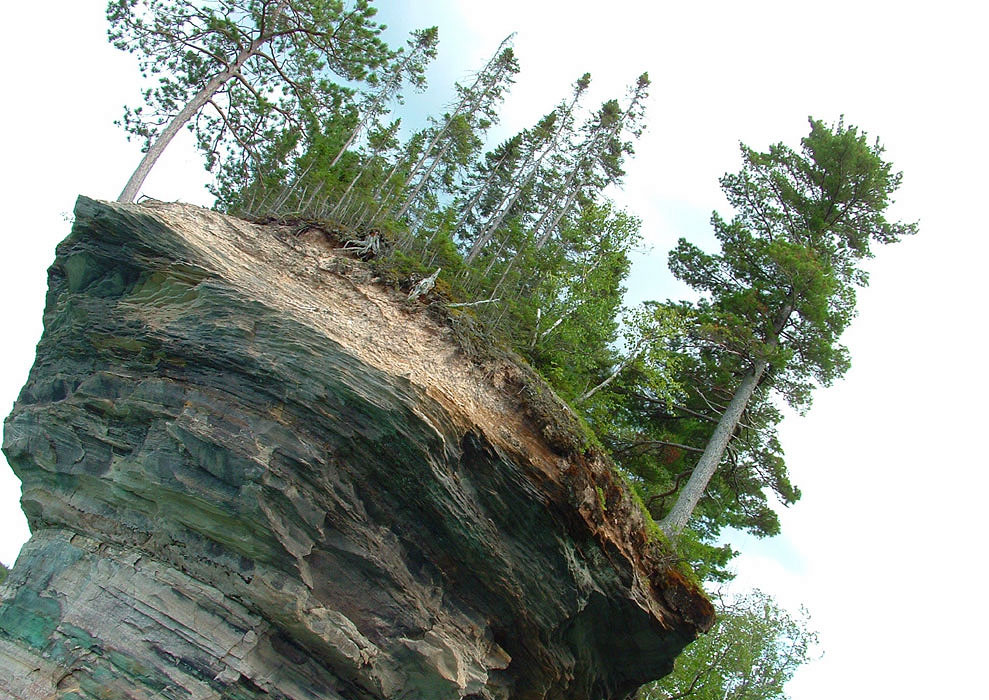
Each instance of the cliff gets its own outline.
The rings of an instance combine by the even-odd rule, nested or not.
[[[21,698],[563,699],[618,698],[668,671],[682,647],[713,622],[711,604],[676,572],[647,532],[638,510],[602,458],[566,447],[556,424],[519,396],[531,392],[522,370],[509,361],[471,361],[459,348],[447,326],[375,281],[318,228],[253,225],[191,206],[156,203],[117,205],[79,198],[72,233],[57,249],[35,365],[5,425],[3,451],[23,484],[22,504],[33,533],[0,592],[0,695]]]

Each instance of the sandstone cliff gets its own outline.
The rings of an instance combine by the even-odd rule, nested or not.
[[[523,406],[519,369],[508,362],[479,364],[466,359],[444,325],[374,281],[318,230],[254,225],[181,204],[116,205],[79,198],[73,232],[57,249],[35,366],[5,426],[3,451],[23,484],[22,504],[34,533],[0,592],[0,695],[21,698],[475,698],[618,698],[667,671],[681,648],[712,622],[709,603],[665,563],[623,487],[599,458],[561,448],[551,425]]]

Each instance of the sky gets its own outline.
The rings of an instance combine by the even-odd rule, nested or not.
[[[857,125],[884,143],[887,157],[905,176],[890,217],[920,223],[917,237],[880,249],[869,265],[871,286],[859,294],[858,317],[844,336],[854,362],[845,379],[819,392],[806,416],[787,415],[780,432],[791,474],[805,497],[782,514],[783,535],[765,542],[737,536],[736,591],[758,586],[792,609],[808,606],[825,655],[801,669],[786,689],[794,700],[842,697],[974,697],[983,692],[984,631],[989,625],[981,563],[987,545],[982,500],[989,491],[989,460],[975,436],[985,433],[982,402],[987,395],[985,286],[989,241],[983,203],[988,152],[986,132],[987,5],[979,2],[762,2],[521,1],[383,0],[379,3],[398,41],[406,30],[433,25],[440,27],[440,56],[430,73],[431,92],[408,102],[412,112],[449,102],[451,83],[483,63],[499,41],[512,31],[522,71],[505,107],[499,135],[512,134],[548,112],[585,70],[593,73],[591,103],[619,95],[644,70],[653,81],[647,124],[617,200],[642,218],[647,251],[638,256],[629,285],[629,300],[680,298],[687,293],[666,272],[666,253],[681,235],[709,247],[711,210],[727,211],[716,180],[739,167],[739,141],[759,150],[779,141],[795,146],[808,131],[807,116]],[[0,406],[5,416],[26,379],[40,334],[46,274],[77,194],[113,200],[139,159],[139,151],[112,122],[139,97],[134,58],[107,45],[102,0],[48,0],[42,35],[35,6],[11,2],[0,61],[5,67],[5,107],[0,113],[0,174],[6,246],[0,261],[0,292],[5,302],[5,337],[0,365]],[[210,205],[201,160],[183,134],[158,164],[142,190],[151,197]],[[28,535],[18,504],[19,483],[0,463],[0,560],[10,566]]]

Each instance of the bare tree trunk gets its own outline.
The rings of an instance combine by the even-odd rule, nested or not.
[[[579,96],[578,92],[560,119],[560,124],[546,147],[535,161],[531,168],[526,172],[528,166],[532,159],[530,154],[519,170],[523,174],[511,195],[503,199],[496,211],[496,215],[486,228],[482,236],[477,239],[469,252],[466,262],[469,264],[477,255],[482,247],[486,245],[525,189],[542,167],[542,163],[549,154],[555,151],[560,137],[566,128],[571,114]],[[572,182],[572,172],[567,182]],[[545,213],[540,219],[540,224],[545,218]],[[543,240],[536,248],[542,248]],[[539,230],[537,225],[534,232]]]
[[[584,162],[593,155],[599,145],[620,134],[624,128],[626,119],[639,100],[635,97],[616,124],[605,132],[596,132],[589,141],[580,148],[574,167],[568,175],[567,180],[560,192],[568,192],[568,198],[563,207],[557,211],[552,223],[545,227],[542,234],[537,240],[536,249],[541,249],[549,240],[560,221],[569,211],[582,188],[581,185],[571,188]],[[534,234],[539,233],[560,197],[558,195],[550,204],[533,229]],[[599,189],[603,189],[612,181],[610,177]]]
[[[555,151],[560,137],[567,127],[571,113],[577,102],[580,93],[578,93],[571,102],[560,118],[560,125],[554,132],[552,138],[528,171],[526,169],[531,161],[531,153],[518,171],[524,174],[519,180],[512,194],[504,199],[497,210],[497,216],[489,226],[482,237],[486,243],[500,225],[534,177],[541,170],[544,159],[551,153]],[[476,255],[475,248],[471,248],[467,263]],[[537,247],[537,249],[542,247],[543,240]],[[533,232],[539,232],[537,227]],[[544,220],[545,214],[540,220]],[[557,219],[554,224],[560,221]]]
[[[315,159],[307,167],[302,174],[294,178],[294,182],[290,185],[286,185],[281,195],[276,200],[272,207],[275,211],[280,210],[303,181],[305,177],[315,164]],[[301,204],[301,196],[300,198],[300,206]]]
[[[379,199],[405,159],[404,155],[398,157],[396,161],[385,179],[375,189],[372,194],[371,199]]]
[[[466,265],[472,263],[483,247],[490,240],[524,190],[535,171],[525,172],[532,159],[531,151],[517,172],[525,174],[510,192],[510,194],[503,197],[496,207],[495,212],[489,220],[482,235],[474,242],[465,261]]]
[[[564,206],[564,211],[568,209],[576,195],[576,190],[571,190],[579,168],[579,164],[570,171],[564,184],[557,195],[553,198],[542,215],[533,228],[533,235],[537,234],[543,227],[547,220],[555,210],[556,204],[566,191],[568,197],[567,202]],[[553,230],[552,227],[547,227],[536,243],[536,250],[541,249],[549,239]],[[557,220],[562,217],[562,214]]]
[[[499,173],[502,166],[511,153],[507,151],[492,168],[484,182],[478,188],[468,204],[462,207],[462,213],[452,231],[457,232],[464,226],[471,210],[477,205],[491,183]]]
[[[514,32],[503,40],[483,69],[478,73],[474,83],[464,94],[460,102],[454,109],[441,129],[435,133],[429,144],[425,148],[422,156],[412,169],[407,180],[406,184],[413,178],[428,157],[436,144],[446,131],[451,123],[461,112],[467,104],[469,97],[486,76],[491,68],[501,56],[504,48],[515,36]],[[481,95],[472,102],[467,112],[471,112],[475,110],[490,89],[489,85]]]
[[[484,248],[490,241],[493,236],[495,229],[488,226],[482,234],[473,243],[464,262],[466,266],[470,266]]]
[[[721,417],[687,483],[680,492],[672,510],[658,523],[668,538],[674,539],[682,532],[720,463],[744,411],[752,397],[768,365],[765,360],[758,360],[750,371],[744,376],[727,408]]]
[[[330,163],[328,168],[333,168],[339,161],[350,146],[355,142],[358,137],[368,126],[373,118],[385,113],[384,105],[391,100],[401,87],[403,81],[402,75],[412,60],[418,56],[422,49],[421,44],[408,54],[399,66],[394,69],[396,83],[390,84],[385,80],[383,90],[372,101],[362,118],[354,128],[344,144]]]
[[[437,144],[460,114],[470,114],[476,111],[490,92],[500,81],[504,74],[504,66],[492,77],[488,73],[501,57],[505,46],[514,36],[514,32],[502,41],[495,53],[478,75],[471,87],[467,90],[459,103],[444,124],[434,135],[425,148],[422,155],[413,167],[402,186],[407,186],[419,172]],[[407,211],[437,165],[450,146],[449,141],[435,157],[427,172],[422,176],[413,191],[405,200],[395,218],[400,219]],[[485,79],[489,81],[479,95],[475,95],[474,91]],[[471,95],[473,99],[468,102]]]
[[[670,512],[658,524],[669,539],[675,539],[682,532],[720,463],[745,410],[769,365],[767,359],[757,359],[750,371],[744,375],[731,400],[725,409],[687,483],[678,495],[677,500]],[[778,315],[774,323],[772,336],[766,344],[767,351],[771,352],[778,347],[780,334],[787,325],[794,310],[795,297],[792,291],[790,298]]]
[[[427,182],[435,169],[439,164],[449,148],[450,144],[448,141],[436,155],[428,170],[423,175],[403,204],[395,215],[395,219],[399,219],[405,215],[411,207],[419,193]]]
[[[377,197],[372,196],[372,200],[378,199],[379,205],[372,217],[372,224],[378,222],[384,214],[391,211],[393,204],[392,200],[396,197],[398,186],[397,188],[394,184],[388,191],[387,193]]]
[[[356,184],[360,179],[364,172],[363,167],[352,180],[330,213],[331,218],[336,213],[337,209],[341,207],[347,200],[351,192]]]
[[[331,211],[329,216],[333,216],[336,212],[343,204],[356,184],[368,170],[371,164],[382,152],[383,148],[378,148],[372,152],[370,156],[364,161],[357,173],[341,196],[337,203]],[[401,159],[399,159],[390,172],[386,181],[375,192],[371,199],[377,199],[380,190],[392,176],[397,169]]]
[[[490,293],[492,297],[497,294],[502,285],[505,281],[509,273],[513,268],[515,263],[518,259],[522,252],[520,249],[513,258],[509,261],[495,286],[492,289]],[[515,297],[519,297],[517,293]]]
[[[230,79],[251,55],[253,49],[249,48],[242,52],[237,61],[229,68],[213,77],[200,91],[172,120],[149,148],[118,198],[119,202],[129,203],[134,201],[141,187],[152,168],[170,142],[179,131],[207,102],[226,81]]]
[[[608,377],[597,385],[586,392],[576,399],[577,404],[585,401],[602,389],[607,387],[621,372],[637,359],[645,344],[646,340],[642,340],[636,346],[632,353],[629,354]]]
[[[339,151],[328,166],[328,169],[335,166],[357,138],[366,125],[363,119],[354,129]]]

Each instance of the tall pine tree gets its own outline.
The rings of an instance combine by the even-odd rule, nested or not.
[[[880,143],[869,144],[866,135],[840,121],[832,127],[812,118],[810,134],[802,139],[800,151],[778,143],[763,154],[742,146],[743,169],[721,178],[722,189],[737,214],[729,221],[715,213],[712,221],[721,252],[708,254],[682,238],[669,261],[675,275],[705,296],[696,309],[703,331],[701,341],[724,368],[731,368],[733,391],[687,481],[660,525],[669,536],[679,536],[723,460],[753,400],[775,391],[797,408],[807,407],[813,385],[829,385],[849,368],[848,352],[838,339],[855,314],[855,288],[867,285],[868,276],[858,265],[872,254],[872,243],[888,244],[916,231],[916,225],[888,222],[884,215],[902,178],[883,157]]]

